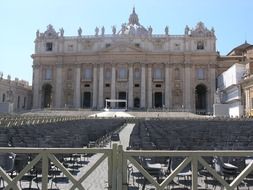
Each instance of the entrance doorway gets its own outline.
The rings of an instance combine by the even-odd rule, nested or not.
[[[90,108],[91,106],[91,93],[89,92],[84,92],[83,95],[83,108]]]
[[[195,105],[196,113],[201,114],[205,114],[207,110],[206,111],[207,107],[207,89],[205,85],[201,84],[200,84],[196,86],[195,91]]]
[[[52,105],[52,86],[49,84],[45,84],[46,85],[43,85],[42,89],[43,101],[43,105],[42,103],[43,108],[50,108]]]
[[[162,92],[155,92],[154,95],[154,104],[155,108],[161,108],[163,106],[162,101],[163,103],[162,98]]]
[[[135,99],[134,97],[134,108],[139,108],[140,106],[140,100],[137,96]]]
[[[118,99],[122,100],[126,100],[127,99],[126,94],[126,92],[119,92],[118,95]],[[126,107],[126,103],[124,102],[118,102],[118,107],[121,108],[125,108]]]

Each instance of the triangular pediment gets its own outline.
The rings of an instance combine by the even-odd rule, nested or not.
[[[128,53],[141,53],[146,51],[140,47],[136,46],[138,45],[126,44],[109,44],[111,45],[106,45],[108,46],[100,50],[101,53],[123,53],[121,54]]]

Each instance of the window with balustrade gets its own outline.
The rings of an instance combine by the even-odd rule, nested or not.
[[[47,80],[52,80],[52,68],[51,67],[47,67],[46,69],[45,67],[44,73],[45,71],[44,75],[44,79]]]
[[[127,80],[127,71],[126,67],[119,67],[118,72],[118,80]]]
[[[205,73],[204,68],[197,68],[196,71],[196,78],[199,80],[204,80],[205,78]]]
[[[162,72],[161,68],[154,68],[153,73],[153,80],[162,80]]]
[[[86,81],[91,81],[92,79],[92,69],[90,68],[84,68],[83,70],[83,74],[82,79]]]

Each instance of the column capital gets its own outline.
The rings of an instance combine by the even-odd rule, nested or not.
[[[35,63],[32,65],[33,69],[39,69],[41,66],[41,64],[39,63]]]
[[[132,62],[128,63],[129,68],[130,67],[133,67],[135,65],[133,64],[135,63]]]
[[[56,65],[56,68],[62,68],[63,64],[58,62],[54,65]]]
[[[148,63],[148,68],[152,68],[152,67],[154,63]]]
[[[75,63],[75,67],[78,68],[80,68],[82,64],[80,63]]]

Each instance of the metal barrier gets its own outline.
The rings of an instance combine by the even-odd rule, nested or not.
[[[77,189],[82,190],[86,189],[82,185],[82,183],[107,157],[108,160],[108,189],[115,190],[128,190],[128,164],[131,163],[157,190],[163,190],[177,175],[181,171],[189,164],[191,164],[191,168],[192,174],[191,179],[192,185],[191,189],[196,190],[198,185],[198,164],[202,165],[225,189],[230,190],[235,189],[253,169],[253,162],[246,166],[234,180],[230,183],[224,180],[206,161],[203,157],[212,157],[216,156],[227,157],[244,157],[253,156],[253,151],[178,151],[146,151],[124,150],[123,149],[122,145],[113,144],[112,149],[96,148],[0,148],[0,154],[12,152],[16,154],[37,154],[22,170],[18,175],[12,178],[0,167],[0,175],[7,183],[6,189],[12,189],[16,190],[20,189],[18,182],[30,169],[40,161],[42,162],[42,190],[48,190],[48,163],[50,161],[64,173],[73,184],[71,190]],[[138,157],[184,157],[184,160],[159,184],[139,162],[135,158]],[[91,154],[101,153],[102,155],[94,164],[91,168],[78,179],[75,178],[64,166],[57,158],[56,154],[84,154],[87,153],[93,153]]]

